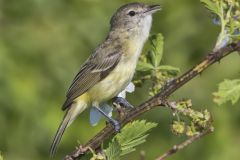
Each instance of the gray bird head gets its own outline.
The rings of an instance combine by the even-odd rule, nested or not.
[[[138,30],[151,28],[152,16],[153,13],[160,10],[160,6],[158,5],[147,5],[143,3],[130,3],[119,8],[113,16],[110,23],[111,23],[111,30],[117,29],[126,30],[128,31],[132,29]]]

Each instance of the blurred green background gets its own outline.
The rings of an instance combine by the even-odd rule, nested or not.
[[[109,28],[109,20],[116,9],[120,6],[131,1],[127,0],[50,0],[0,0],[0,149],[6,160],[44,160],[49,159],[49,148],[53,137],[64,114],[60,108],[65,99],[65,93],[80,66],[94,49],[105,37]],[[217,88],[217,84],[225,78],[233,79],[239,78],[240,68],[240,57],[236,54],[232,54],[211,68],[179,90],[171,97],[172,99],[187,98],[192,98],[194,105],[201,110],[205,108],[210,110],[214,119],[215,132],[176,154],[168,159],[187,160],[193,159],[198,160],[214,160],[239,159],[240,155],[239,149],[240,141],[240,103],[233,106],[229,104],[219,107],[212,101],[212,94]],[[152,34],[161,32],[165,37],[165,47],[163,63],[179,67],[182,73],[201,60],[205,55],[213,47],[220,28],[212,24],[209,14],[198,0],[149,0],[144,2],[158,4],[162,4],[163,10],[154,15]],[[171,134],[169,127],[173,119],[170,111],[162,108],[156,108],[140,117],[160,124],[151,133],[146,143],[138,147],[137,151],[123,158],[127,160],[134,160],[139,159],[140,151],[145,150],[147,160],[154,159],[173,145],[182,141],[185,137],[178,137]],[[66,154],[73,150],[78,141],[83,144],[105,126],[103,121],[96,127],[91,127],[89,123],[89,110],[86,110],[65,133],[59,148],[56,159],[60,159]],[[129,101],[135,105],[139,104],[147,97],[145,88],[138,88],[134,94],[128,96]]]

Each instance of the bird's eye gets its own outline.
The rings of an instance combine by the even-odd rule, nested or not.
[[[128,15],[133,16],[135,16],[136,12],[134,11],[129,11]]]

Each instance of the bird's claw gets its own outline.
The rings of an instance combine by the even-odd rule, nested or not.
[[[121,128],[121,127],[120,123],[116,120],[111,120],[110,122],[112,126],[113,126],[116,133],[119,133]]]
[[[128,109],[133,109],[134,107],[125,99],[121,97],[115,97],[113,100],[113,104],[120,105],[120,106],[125,108]]]

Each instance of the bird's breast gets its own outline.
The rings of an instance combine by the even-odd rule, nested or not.
[[[127,85],[131,82],[135,70],[136,64],[132,63],[129,61],[127,61],[121,60],[115,68],[109,74],[109,75],[99,82],[88,91],[89,96],[90,95],[92,102],[100,103],[108,100],[114,97],[118,94],[123,90],[125,89]]]
[[[131,81],[133,77],[135,71],[138,58],[139,55],[141,51],[134,47],[127,51],[128,53],[123,54],[119,62],[116,66],[104,79],[99,82],[88,91],[93,103],[100,103],[108,100],[114,97],[119,94],[122,90],[124,90]]]

